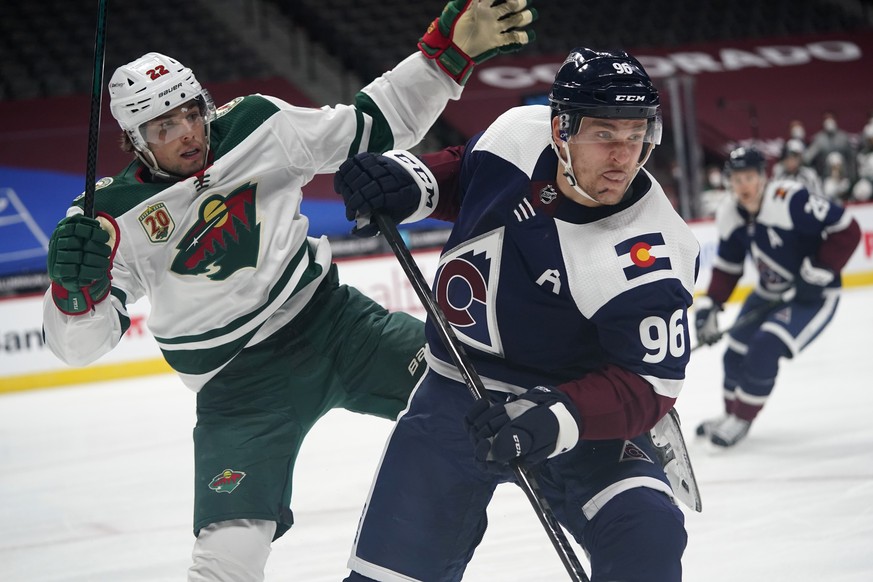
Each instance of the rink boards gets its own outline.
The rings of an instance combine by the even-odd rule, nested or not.
[[[83,368],[71,368],[62,363],[44,346],[41,331],[42,296],[27,296],[0,300],[0,393],[161,373],[170,371],[147,327],[148,303],[144,300],[128,306],[132,325],[118,346],[93,364]],[[341,281],[356,287],[392,311],[405,311],[424,319],[425,314],[394,256],[380,255],[360,258],[338,260]],[[849,211],[861,224],[862,240],[844,271],[844,285],[849,287],[873,284],[873,203],[849,207]],[[690,224],[701,245],[701,271],[696,284],[696,292],[703,292],[708,285],[717,245],[717,235],[713,221],[701,221]],[[431,280],[437,265],[439,249],[413,252],[425,279]],[[732,299],[738,299],[748,294],[754,279],[754,267],[749,263],[740,284]]]

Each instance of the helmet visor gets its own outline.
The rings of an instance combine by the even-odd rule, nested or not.
[[[629,119],[586,117],[582,117],[578,125],[578,130],[567,139],[569,145],[582,144],[600,146],[604,148],[625,150],[637,159],[638,165],[644,164],[654,146],[660,144],[662,129],[660,115],[646,119]]]
[[[196,131],[201,131],[205,125],[206,121],[203,108],[198,100],[193,100],[139,126],[139,133],[147,144],[160,145],[169,143],[183,136]]]

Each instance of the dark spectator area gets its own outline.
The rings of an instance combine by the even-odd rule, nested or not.
[[[249,49],[239,30],[216,14],[216,10],[233,10],[238,24],[256,17],[269,4],[323,48],[364,79],[375,77],[407,55],[432,18],[445,6],[445,0],[361,2],[357,0],[241,0],[226,2],[153,0],[148,3],[110,2],[105,68],[107,72],[145,52],[159,48],[192,67],[205,84],[273,76],[276,72],[269,62]],[[652,1],[642,0],[570,2],[558,3],[541,0],[537,40],[525,54],[560,54],[579,44],[601,48],[629,48],[668,47],[721,40],[778,37],[828,32],[873,31],[873,8],[863,0],[713,0],[706,2],[691,0]],[[90,92],[96,10],[94,0],[43,0],[43,2],[5,2],[0,27],[0,100],[27,99]]]
[[[461,101],[451,103],[419,149],[430,150],[463,142],[509,107],[545,101],[553,68],[574,46],[626,50],[641,56],[662,95],[665,136],[646,166],[656,175],[682,215],[689,219],[711,216],[712,203],[724,194],[718,173],[727,151],[738,144],[754,143],[764,151],[773,172],[816,174],[821,193],[846,203],[870,199],[873,191],[873,4],[868,0],[664,0],[557,2],[538,0],[537,41],[520,53],[491,60],[486,66],[514,68],[524,74],[539,69],[540,75],[526,87],[498,87],[472,76]],[[357,89],[407,56],[447,0],[361,2],[357,0],[153,0],[148,3],[108,2],[104,87],[116,68],[152,50],[168,54],[190,67],[219,103],[247,93],[268,93],[302,106],[349,102]],[[53,172],[77,179],[84,171],[94,58],[97,3],[93,0],[45,0],[4,3],[0,28],[0,169],[12,175],[19,171]],[[108,111],[108,96],[104,93],[97,174],[112,175],[130,158],[117,148],[118,128]],[[319,176],[306,190],[307,199],[336,203],[329,176]],[[828,114],[840,129],[836,135],[820,134]],[[804,134],[788,149],[794,123],[803,127]],[[22,174],[18,179],[32,185],[34,176]],[[794,170],[795,158],[808,170]],[[0,184],[13,189],[18,181]]]
[[[696,0],[653,1],[649,0],[600,0],[581,2],[555,2],[541,0],[532,4],[540,10],[536,44],[525,50],[529,54],[560,54],[579,44],[603,49],[665,47],[721,40],[776,37],[837,31],[870,30],[872,9],[862,0],[844,2],[824,0],[714,0],[703,2]],[[305,28],[314,40],[325,45],[347,68],[355,70],[364,78],[373,77],[408,54],[408,48],[417,40],[427,23],[446,3],[442,0],[420,0],[416,2],[390,0],[376,4],[351,0],[270,0],[273,4]]]

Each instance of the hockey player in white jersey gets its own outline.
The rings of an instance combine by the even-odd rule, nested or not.
[[[374,233],[366,217],[377,211],[400,223],[431,216],[455,222],[435,275],[432,292],[492,397],[475,403],[431,321],[427,324],[429,370],[394,429],[362,517],[352,556],[348,581],[459,581],[487,527],[486,508],[497,485],[514,479],[509,463],[519,462],[536,469],[542,493],[558,520],[590,554],[593,580],[679,582],[686,539],[684,519],[648,433],[670,411],[682,387],[689,355],[687,309],[691,303],[699,256],[698,243],[651,174],[642,168],[662,134],[658,93],[638,61],[627,54],[574,49],[559,70],[550,94],[551,107],[539,105],[513,108],[465,145],[418,157],[402,151],[359,155],[345,162],[334,179],[350,218],[359,218],[358,233]]]
[[[738,317],[749,323],[731,328],[724,357],[724,415],[700,424],[696,432],[721,448],[733,446],[746,436],[753,421],[764,406],[775,385],[780,359],[792,358],[805,349],[830,323],[838,306],[841,284],[840,273],[860,241],[860,226],[840,206],[810,192],[803,184],[792,180],[766,181],[766,160],[761,152],[751,146],[732,150],[724,167],[734,196],[725,200],[715,214],[719,245],[707,294],[695,302],[698,342],[711,345],[722,337],[716,316],[735,288],[743,272],[746,255],[750,253],[759,273],[754,290],[743,303]]]
[[[197,395],[197,424],[195,429],[194,552],[188,580],[240,582],[262,580],[272,540],[284,534],[293,523],[290,505],[294,464],[303,438],[320,417],[337,406],[394,420],[423,372],[424,324],[404,313],[392,314],[354,289],[339,284],[327,240],[307,237],[308,219],[300,214],[301,188],[317,174],[333,173],[350,154],[416,145],[450,99],[457,99],[474,65],[499,52],[518,50],[533,37],[527,27],[537,16],[524,0],[501,3],[451,1],[419,42],[420,50],[362,89],[353,104],[315,109],[296,107],[272,96],[248,95],[216,108],[190,69],[164,54],[149,53],[116,70],[109,83],[112,111],[136,160],[117,175],[100,181],[94,197],[95,220],[84,216],[80,196],[52,234],[47,265],[52,284],[44,299],[44,334],[50,350],[69,365],[86,365],[114,348],[130,324],[126,306],[146,296],[151,306],[148,324],[167,361]]]

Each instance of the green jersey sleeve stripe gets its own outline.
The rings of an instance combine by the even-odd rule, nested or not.
[[[361,151],[360,146],[364,128],[365,120],[363,114],[359,109],[355,108],[356,124],[356,131],[355,136],[350,146],[347,156],[349,158],[354,156]]]
[[[361,139],[363,134],[364,114],[369,115],[372,119],[372,127],[370,133],[369,143],[365,144],[364,151],[381,152],[388,151],[394,147],[394,140],[390,125],[379,108],[369,95],[359,91],[355,98],[355,106],[358,125],[356,135],[349,152],[350,157],[361,151]]]
[[[118,314],[121,326],[121,335],[123,336],[129,328],[131,322],[129,317],[118,311]],[[122,291],[112,286],[110,293],[121,302],[122,306],[126,307],[127,294]]]

